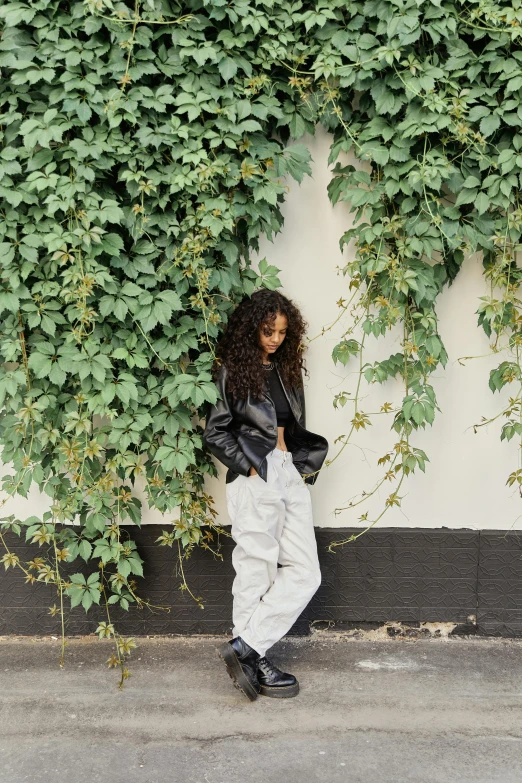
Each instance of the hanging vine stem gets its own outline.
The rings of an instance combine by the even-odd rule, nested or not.
[[[513,38],[522,36],[521,21],[516,19],[512,20],[512,26],[501,28],[497,26],[476,25],[470,20],[474,17],[479,18],[487,14],[482,13],[482,9],[468,9],[464,9],[469,11],[470,16],[466,17],[462,13],[457,13],[457,17],[465,26],[482,31],[498,33],[507,35]],[[500,21],[505,21],[507,17],[505,13],[503,16],[498,17]],[[489,15],[495,18],[494,13]]]
[[[383,510],[365,530],[353,535],[342,541],[337,541],[330,543],[329,552],[334,548],[355,540],[364,533],[369,531],[384,515],[388,509],[396,505],[400,507],[400,498],[398,494],[404,479],[415,468],[415,462],[422,465],[423,461],[428,459],[420,449],[411,450],[409,443],[409,430],[412,428],[405,425],[399,431],[399,442],[395,444],[394,448],[396,455],[382,481],[378,483],[377,488],[356,504],[349,504],[348,509],[363,502],[381,486],[384,481],[393,477],[392,468],[396,472],[401,471],[401,478],[396,489],[387,499]],[[410,342],[411,333],[410,329],[414,328],[413,319],[408,316],[409,310],[407,308],[403,325],[404,332],[403,339],[403,347]],[[408,398],[409,386],[408,359],[405,351],[403,375],[405,385],[405,398]],[[403,461],[398,465],[394,464],[400,456]],[[389,453],[378,461],[385,461],[389,457]],[[359,519],[366,520],[369,514],[365,514]],[[410,324],[408,328],[408,320]]]
[[[406,475],[406,471],[403,464],[396,466],[396,470],[402,469],[400,479],[395,491],[390,494],[386,501],[383,509],[368,526],[359,532],[339,541],[331,541],[326,551],[333,552],[337,548],[357,540],[360,537],[371,530],[382,518],[389,508],[396,506],[400,506],[401,499],[398,494]],[[410,455],[410,450],[407,430],[404,426],[401,430],[399,441],[394,448],[398,456]],[[404,355],[405,367],[403,376],[405,383],[405,392],[407,397],[408,391],[408,374],[406,365],[407,359]],[[404,345],[407,341],[407,325],[405,320],[403,327],[403,339]],[[366,521],[368,517],[368,511],[359,519]]]
[[[14,515],[10,515],[9,517],[0,519],[0,540],[5,551],[5,553],[0,560],[4,564],[5,570],[9,567],[17,567],[21,569],[27,578],[32,576],[27,569],[22,566],[17,555],[10,550],[1,531],[14,530],[20,532],[19,526],[14,521]],[[10,494],[0,501],[0,509],[4,506],[10,498],[16,494],[23,481],[28,470],[34,442],[34,434],[33,412],[27,397],[26,399],[26,409],[22,409],[19,416],[22,420],[23,416],[28,414],[31,425],[31,438],[29,448],[29,454],[25,455],[24,460],[26,464],[22,468],[20,476],[16,484],[13,488]],[[31,389],[30,371],[28,365],[28,360],[25,341],[25,335],[23,318],[20,309],[17,313],[19,328],[19,336],[23,367],[26,381],[26,389],[28,393]]]
[[[110,638],[114,639],[116,653],[107,660],[108,667],[118,666],[120,670],[120,679],[118,686],[120,690],[123,688],[124,681],[129,678],[130,674],[128,669],[125,665],[126,658],[130,653],[131,650],[137,648],[134,638],[125,639],[117,632],[111,620],[109,605],[109,601],[106,592],[106,583],[103,564],[101,567],[101,589],[104,595],[107,620],[106,623],[100,623],[96,631],[100,639],[106,638]]]
[[[381,518],[388,508],[394,505],[400,505],[400,499],[398,495],[399,489],[405,476],[412,469],[412,465],[406,465],[406,459],[411,456],[418,459],[418,463],[423,470],[424,462],[427,458],[425,454],[419,450],[414,450],[415,454],[410,453],[409,438],[403,427],[400,431],[400,439],[396,453],[396,459],[392,460],[392,465],[382,480],[378,482],[372,492],[364,493],[364,497],[354,505],[359,505],[371,497],[391,474],[394,468],[403,470],[401,479],[396,490],[388,499],[384,510],[371,525],[359,534],[366,532]],[[349,441],[355,430],[361,427],[365,427],[369,420],[365,415],[359,417],[359,408],[360,386],[363,374],[364,337],[358,342],[359,362],[358,381],[354,399],[354,417],[352,421],[352,427],[341,449],[334,459],[325,462],[329,466],[340,455]],[[320,86],[327,98],[324,109],[332,102],[334,106],[333,113],[338,119],[350,139],[353,143],[356,139],[343,119],[341,108],[336,101],[338,93],[336,89],[332,89],[328,83],[324,82]],[[405,382],[405,401],[408,397],[408,387],[407,344],[415,332],[415,328],[412,316],[407,305],[404,315],[404,326],[406,330],[408,318],[411,324],[411,331],[405,332],[403,345],[405,349],[403,375]],[[452,242],[450,237],[441,229],[440,222],[436,220],[428,202],[426,189],[423,184],[423,194],[431,219],[438,227],[440,232],[446,239],[451,247]],[[372,300],[371,289],[374,277],[370,277],[366,299],[367,305],[364,318],[368,319],[370,305]],[[332,547],[341,546],[348,541],[352,541],[359,536],[353,536],[345,541],[332,542],[329,551],[332,551]],[[390,287],[392,291],[400,267],[395,266]],[[345,341],[348,333],[353,332],[360,319],[354,319],[356,324],[342,336]],[[377,263],[380,257],[383,239],[382,234],[377,255]],[[395,464],[400,453],[404,459],[399,466]],[[427,138],[425,133],[424,142],[424,159],[426,156],[426,148]],[[360,277],[358,273],[357,282],[353,284],[358,290],[360,283]],[[349,307],[357,292],[350,298]],[[356,142],[357,150],[362,150],[361,146]],[[336,324],[342,315],[342,312],[334,322]],[[299,80],[295,79],[295,86],[299,86]],[[341,299],[338,304],[343,305],[345,300]],[[327,329],[323,328],[320,334],[324,334]],[[367,513],[360,518],[367,519]],[[317,335],[311,341],[321,335]],[[381,298],[385,295],[383,291]],[[336,509],[336,514],[340,510]],[[355,504],[351,503],[349,507]]]
[[[65,664],[65,650],[66,644],[65,631],[64,608],[63,596],[64,588],[64,584],[60,574],[58,549],[56,542],[55,530],[53,530],[53,535],[52,539],[54,552],[56,577],[56,583],[59,594],[60,611],[61,646],[59,664],[62,669]]]
[[[494,258],[489,265],[485,264],[485,275],[490,284],[490,296],[482,298],[484,302],[479,309],[479,321],[489,338],[494,333],[495,339],[489,355],[509,351],[512,361],[504,361],[494,370],[490,371],[490,388],[494,391],[499,391],[514,381],[520,382],[515,396],[509,398],[508,404],[497,415],[482,418],[481,422],[473,425],[473,432],[496,421],[502,417],[507,419],[502,428],[501,439],[511,440],[514,436],[518,435],[517,469],[510,474],[506,482],[508,486],[516,485],[520,497],[522,497],[522,370],[520,353],[522,317],[521,301],[516,295],[522,281],[522,271],[517,264],[515,245],[511,238],[509,248],[508,243],[510,227],[510,212],[506,214],[505,229],[502,238],[497,233],[493,239],[494,246],[499,247],[499,255],[494,251],[489,252]],[[503,288],[505,292],[500,301],[495,299],[495,288]],[[499,341],[504,334],[508,339],[507,345],[499,347]],[[464,358],[471,359],[479,357],[460,357],[459,362]],[[518,191],[515,199],[518,206]],[[519,228],[514,221],[513,228]]]
[[[194,14],[187,14],[172,20],[153,20],[145,19],[140,16],[140,0],[134,0],[134,16],[129,19],[125,19],[118,11],[112,16],[97,13],[97,11],[107,5],[112,6],[111,0],[85,0],[94,16],[120,24],[132,24],[132,29],[130,37],[127,42],[122,42],[128,50],[126,65],[124,74],[120,79],[121,86],[118,92],[116,99],[110,99],[106,107],[106,111],[115,112],[126,89],[127,85],[131,83],[131,79],[129,73],[131,58],[135,43],[135,36],[139,24],[154,24],[165,25],[180,24],[190,21],[194,18]]]
[[[334,459],[327,464],[331,464],[342,452],[350,440],[354,432],[361,428],[365,428],[369,414],[359,414],[359,404],[360,390],[363,374],[364,345],[366,333],[359,344],[359,363],[358,380],[354,400],[354,417],[352,421],[352,427],[341,449]],[[385,481],[392,477],[392,471],[399,456],[409,455],[409,448],[408,437],[404,438],[404,433],[401,429],[399,444],[396,444],[396,455],[390,467],[383,478],[371,492],[365,493],[365,497],[357,503],[350,503],[347,508],[352,508],[367,500],[375,494]],[[343,541],[332,542],[328,550],[332,552],[335,547],[355,540],[361,535],[371,529],[382,517],[389,508],[395,505],[400,505],[398,493],[407,472],[403,469],[403,475],[396,490],[388,498],[383,511],[370,526],[357,535],[352,536]],[[371,278],[365,297],[366,303],[365,317],[368,316],[371,303],[371,288],[374,278]],[[404,373],[407,397],[408,392],[407,367],[405,367]],[[379,413],[386,413],[394,409],[385,405]],[[377,261],[381,256],[382,238],[377,253]],[[353,333],[355,324],[349,328],[348,333]],[[366,520],[368,515],[364,513],[360,520]],[[344,509],[336,509],[335,514],[339,513]],[[406,450],[401,444],[406,443]],[[347,338],[345,333],[343,339]],[[336,442],[341,439],[337,437]]]

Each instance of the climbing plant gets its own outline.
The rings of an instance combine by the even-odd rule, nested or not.
[[[123,685],[134,640],[118,634],[115,612],[147,604],[137,588],[143,561],[127,525],[141,523],[141,504],[132,489],[142,481],[149,507],[173,516],[157,543],[175,549],[183,588],[192,594],[183,574],[183,561],[197,545],[216,553],[222,529],[203,483],[217,468],[202,446],[200,417],[218,397],[210,376],[214,343],[236,302],[259,286],[279,287],[278,269],[262,259],[256,272],[249,259],[262,234],[273,240],[284,224],[281,209],[291,178],[299,183],[310,171],[310,153],[299,140],[320,124],[332,134],[330,200],[349,202],[357,220],[339,241],[341,249],[353,241],[356,255],[341,271],[350,279],[337,307],[352,322],[331,356],[336,363],[358,362],[356,390],[338,395],[333,404],[354,406],[340,452],[356,433],[370,426],[373,414],[360,409],[360,386],[400,376],[404,384],[403,398],[378,413],[392,414],[396,443],[379,461],[386,472],[365,500],[387,481],[394,484],[381,514],[401,501],[401,482],[429,459],[411,436],[434,421],[438,401],[429,376],[448,359],[437,327],[436,296],[454,280],[467,253],[481,249],[490,292],[480,306],[479,321],[499,349],[505,336],[510,357],[491,377],[492,389],[520,379],[518,269],[515,258],[520,230],[521,103],[520,3],[395,0],[288,2],[238,0],[140,1],[131,2],[38,0],[6,3],[0,8],[1,258],[0,438],[3,461],[14,465],[1,484],[6,498],[27,495],[33,483],[50,498],[50,510],[30,519],[3,517],[4,567],[22,569],[28,582],[47,582],[58,597],[50,612],[62,618],[62,664],[67,606],[99,607],[97,633],[116,642],[109,664],[119,666]],[[392,328],[402,329],[401,351],[375,363],[365,362],[366,341]],[[9,545],[7,533],[16,533],[38,546],[33,560],[24,564]],[[520,390],[511,402],[503,437],[522,436]],[[356,166],[338,161],[342,152],[354,155]],[[521,466],[509,479],[522,483]]]
[[[332,203],[347,199],[356,215],[356,225],[341,237],[340,247],[354,239],[357,255],[342,271],[350,276],[350,295],[337,304],[352,316],[344,339],[334,348],[333,359],[345,365],[352,356],[359,359],[358,381],[353,395],[340,393],[333,404],[354,403],[354,415],[340,454],[354,433],[371,425],[371,418],[359,406],[361,382],[380,383],[399,376],[404,384],[404,395],[395,407],[386,402],[378,413],[394,413],[392,426],[399,436],[392,448],[377,461],[385,470],[373,489],[349,504],[348,509],[368,501],[387,481],[394,485],[382,510],[365,529],[343,541],[332,542],[331,548],[356,539],[376,523],[391,506],[401,506],[400,487],[407,476],[418,468],[424,471],[428,456],[411,442],[412,434],[434,421],[438,406],[430,375],[448,359],[437,325],[436,300],[443,288],[453,282],[467,254],[481,250],[489,293],[481,298],[478,321],[492,341],[491,350],[510,354],[489,376],[493,392],[514,381],[519,388],[499,415],[509,418],[502,428],[501,438],[522,437],[522,409],[520,364],[521,320],[519,289],[521,278],[516,259],[522,225],[519,194],[521,184],[522,52],[521,45],[522,3],[444,2],[370,2],[350,5],[350,22],[334,38],[345,56],[336,69],[337,81],[329,95],[339,117],[329,162],[336,162],[340,151],[353,151],[359,160],[369,162],[369,169],[337,164],[328,190]],[[379,337],[396,326],[402,331],[401,350],[379,362],[364,362],[364,347],[369,336]],[[506,483],[522,485],[522,453],[519,449],[518,466]],[[359,518],[368,521],[368,511]],[[484,418],[480,426],[494,420]]]

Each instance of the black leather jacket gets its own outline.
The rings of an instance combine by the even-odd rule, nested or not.
[[[267,481],[267,464],[266,455],[277,446],[277,420],[274,402],[266,390],[263,400],[253,401],[249,393],[247,399],[238,399],[234,402],[226,390],[227,367],[222,364],[215,383],[221,398],[210,408],[202,440],[213,455],[228,468],[226,475],[226,484],[235,480],[239,474],[248,476],[252,465],[263,480]],[[285,442],[292,455],[293,463],[307,484],[315,484],[330,445],[325,438],[306,429],[304,389],[286,388],[276,361],[275,366],[293,414],[285,430]]]

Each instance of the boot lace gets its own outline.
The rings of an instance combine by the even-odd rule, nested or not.
[[[270,674],[275,673],[282,673],[280,669],[272,663],[271,663],[267,658],[263,657],[258,660],[258,666],[263,669],[266,673]]]

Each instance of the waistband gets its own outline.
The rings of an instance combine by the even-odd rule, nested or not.
[[[269,455],[282,456],[284,456],[285,460],[292,459],[293,456],[291,451],[285,451],[281,449],[275,448],[270,452],[269,451]]]

